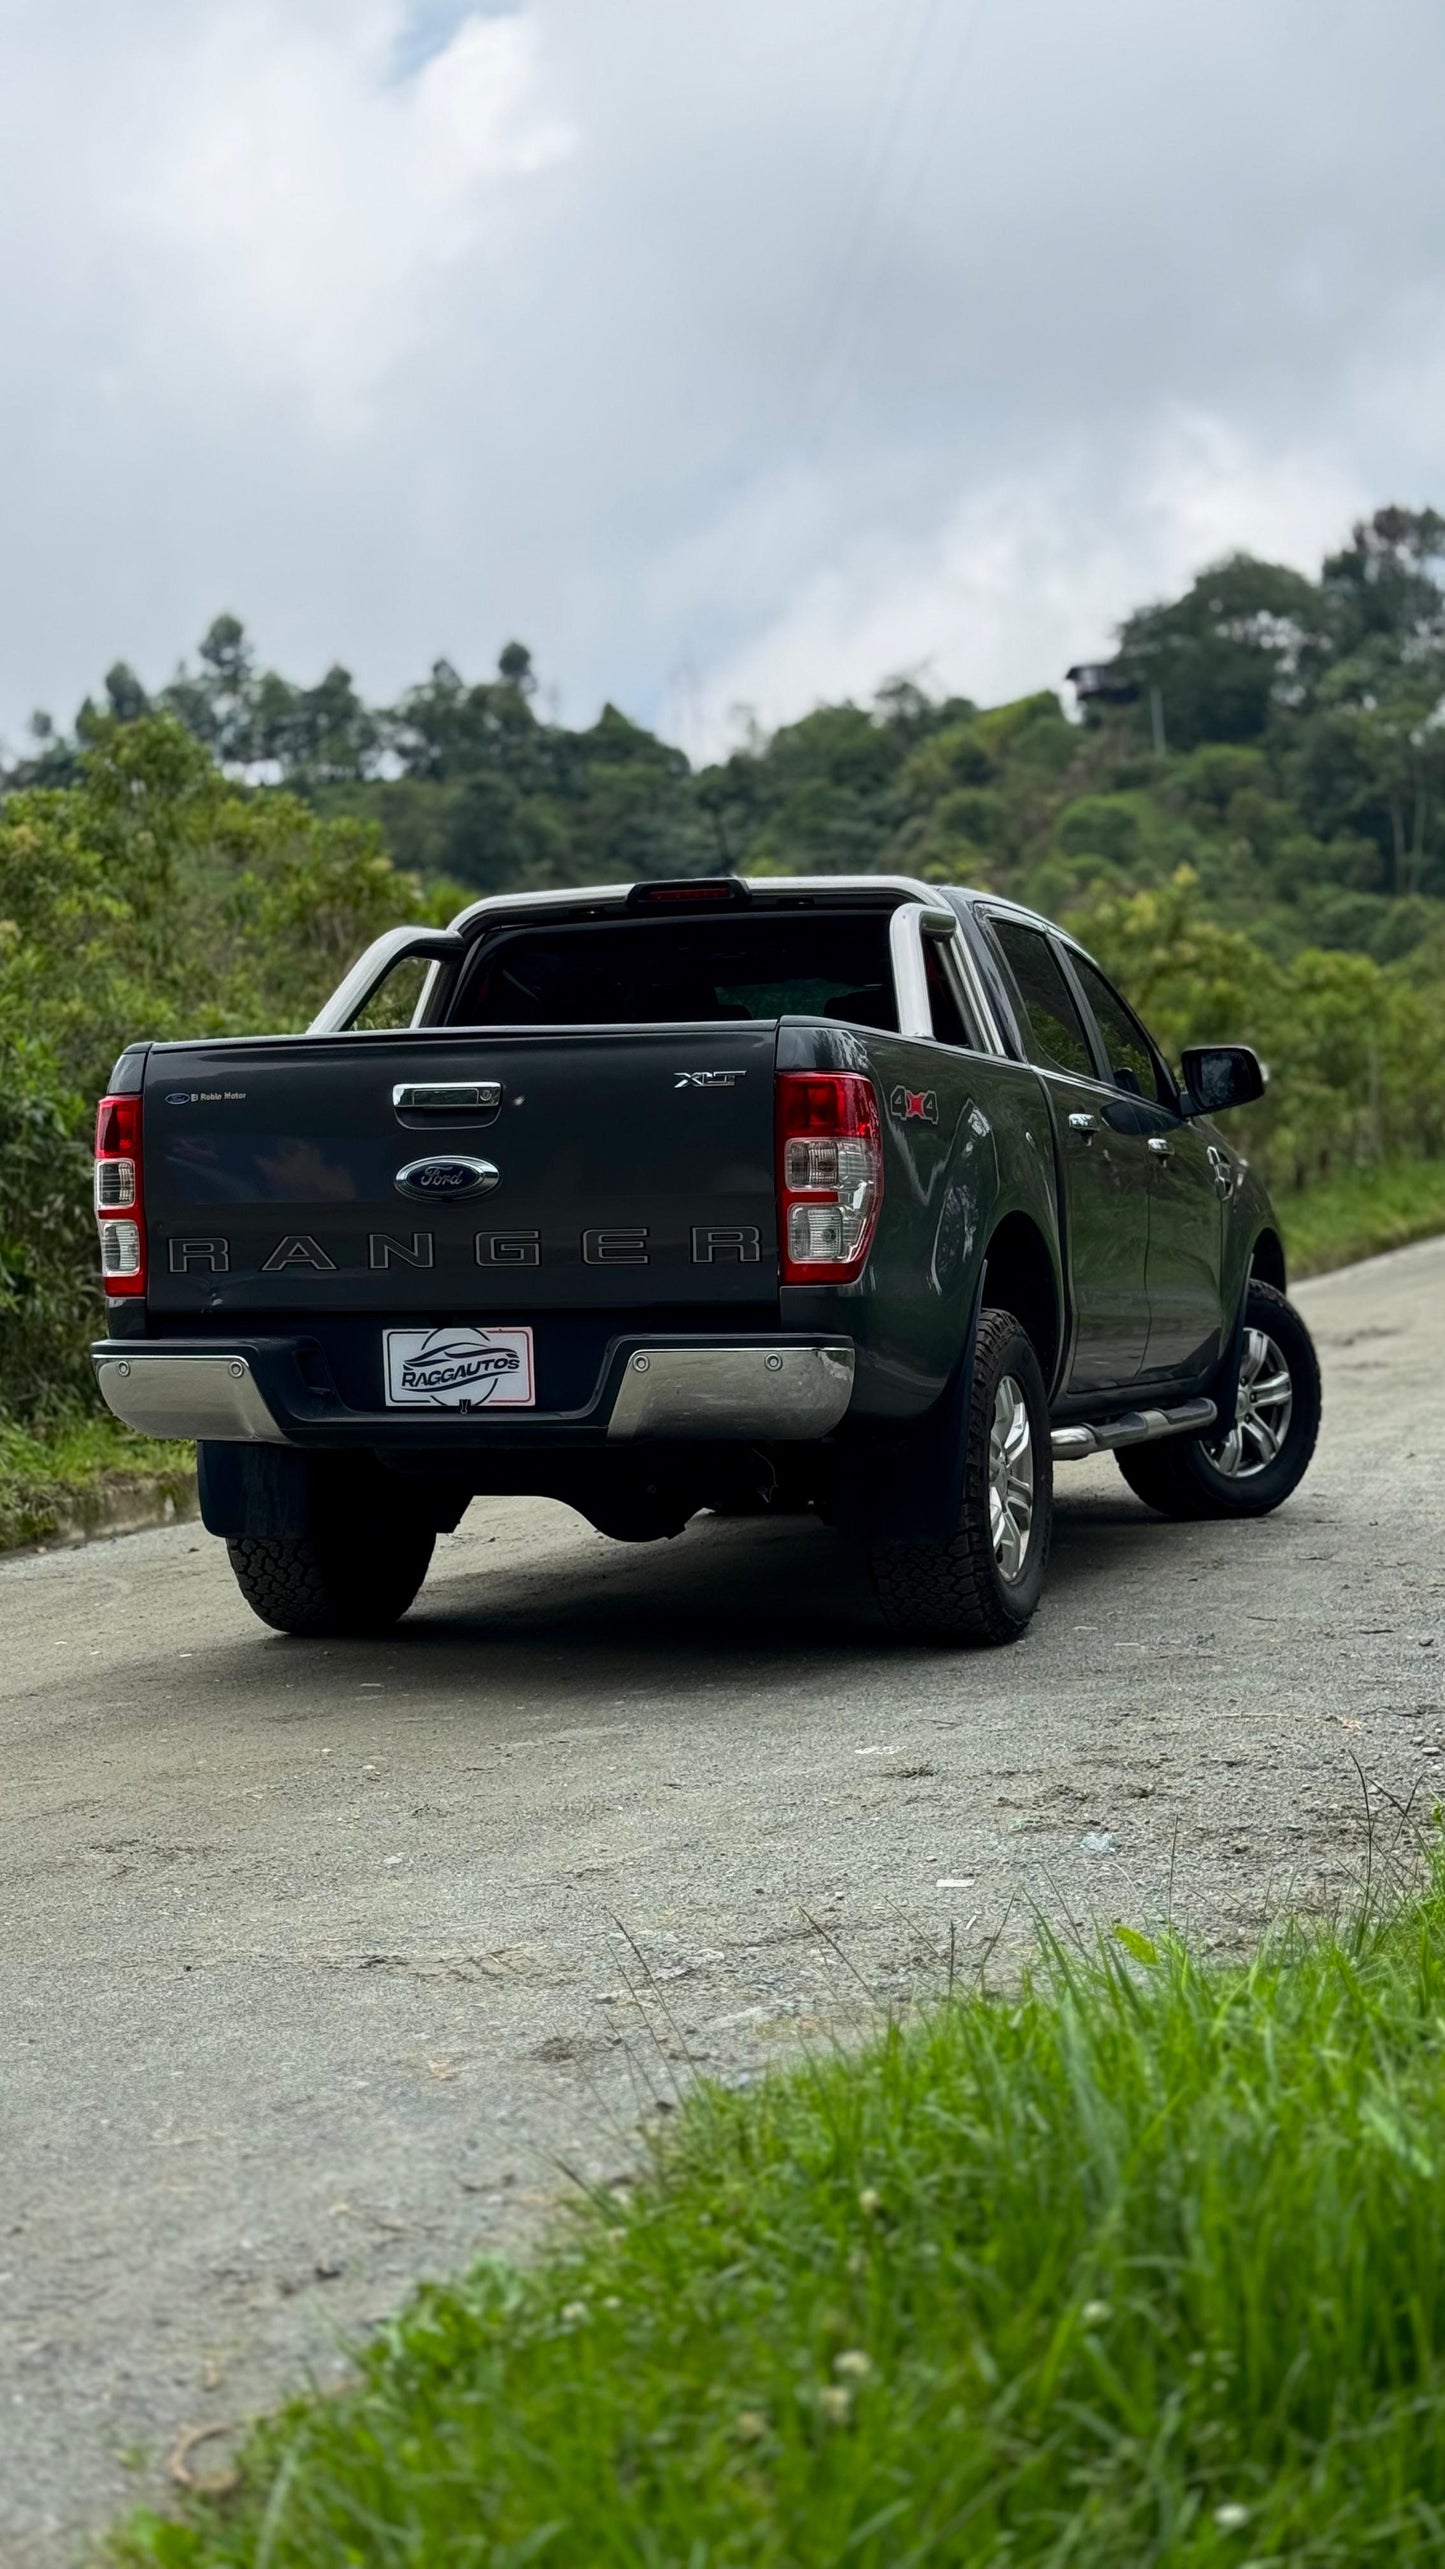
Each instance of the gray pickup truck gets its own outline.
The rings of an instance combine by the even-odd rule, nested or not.
[[[1138,1496],[1166,1514],[1256,1517],[1300,1482],[1318,1432],[1319,1378],[1307,1331],[1287,1301],[1281,1237],[1264,1188],[1211,1118],[1262,1093],[1258,1061],[1238,1046],[1190,1050],[1177,1076],[1117,990],[1067,934],[993,895],[869,877],[657,882],[480,900],[445,929],[397,929],[368,950],[305,1035],[135,1044],[121,1056],[97,1119],[96,1198],[110,1334],[93,1352],[104,1400],[138,1430],[198,1440],[201,1509],[257,1615],[288,1633],[376,1632],[406,1613],[435,1545],[476,1493],[553,1495],[620,1541],[674,1536],[695,1512],[814,1508],[863,1551],[884,1616],[899,1632],[941,1643],[1010,1641],[1027,1627],[1045,1578],[1055,1466],[1109,1448]]]

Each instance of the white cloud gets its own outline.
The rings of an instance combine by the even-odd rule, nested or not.
[[[125,206],[138,250],[168,276],[181,303],[210,339],[209,365],[238,368],[306,398],[320,434],[365,430],[370,399],[402,361],[425,363],[427,326],[447,326],[446,291],[504,253],[512,227],[509,182],[532,179],[567,157],[575,131],[539,97],[536,25],[522,18],[465,18],[408,81],[389,76],[400,10],[371,1],[348,16],[344,40],[332,12],[299,13],[284,3],[226,6],[197,15],[191,42],[173,63],[171,100]]]
[[[985,696],[1050,682],[1130,607],[1236,543],[1309,563],[1360,506],[1433,495],[1445,212],[1434,119],[1445,65],[1445,19],[1429,0],[1378,0],[1369,16],[1288,0],[1163,11],[1146,0],[642,0],[138,0],[13,0],[0,23],[0,560],[0,729],[12,736],[37,699],[64,714],[118,653],[157,679],[221,606],[244,615],[265,654],[304,676],[342,655],[372,692],[392,692],[442,651],[476,669],[518,631],[581,718],[606,694],[715,740],[737,696],[780,716],[904,666]]]
[[[1373,495],[1338,459],[1303,448],[1263,458],[1219,419],[1173,412],[1113,456],[1114,491],[1102,487],[1097,458],[1082,445],[1052,468],[992,482],[953,502],[940,523],[908,542],[869,528],[809,576],[776,619],[716,672],[692,719],[697,746],[716,753],[736,734],[738,709],[745,707],[767,729],[819,700],[867,696],[886,674],[908,674],[927,686],[993,702],[1061,683],[1069,661],[1098,655],[1130,608],[1185,584],[1198,567],[1239,548],[1311,569]]]

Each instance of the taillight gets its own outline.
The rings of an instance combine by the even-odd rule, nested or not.
[[[877,1220],[883,1181],[880,1116],[872,1082],[858,1074],[782,1073],[777,1079],[778,1201],[782,1282],[843,1282],[857,1278],[866,1262]]]
[[[99,1227],[102,1276],[107,1295],[142,1295],[146,1288],[145,1240],[142,1197],[141,1098],[133,1095],[104,1097],[97,1111],[94,1177],[94,1205]]]

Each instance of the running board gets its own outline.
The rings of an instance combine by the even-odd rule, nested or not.
[[[1054,1462],[1084,1459],[1099,1452],[1185,1434],[1198,1434],[1216,1422],[1216,1404],[1208,1398],[1200,1398],[1170,1408],[1128,1411],[1104,1422],[1061,1426],[1052,1430],[1051,1441]]]

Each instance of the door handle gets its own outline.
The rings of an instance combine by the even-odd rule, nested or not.
[[[1162,1161],[1173,1157],[1173,1146],[1165,1136],[1150,1136],[1147,1142],[1147,1149]]]
[[[1097,1118],[1090,1112],[1075,1112],[1068,1115],[1068,1126],[1071,1131],[1087,1136],[1092,1135],[1097,1128]]]
[[[398,1112],[454,1114],[470,1110],[487,1111],[499,1106],[502,1092],[499,1081],[441,1081],[397,1084],[392,1091],[393,1108]]]

